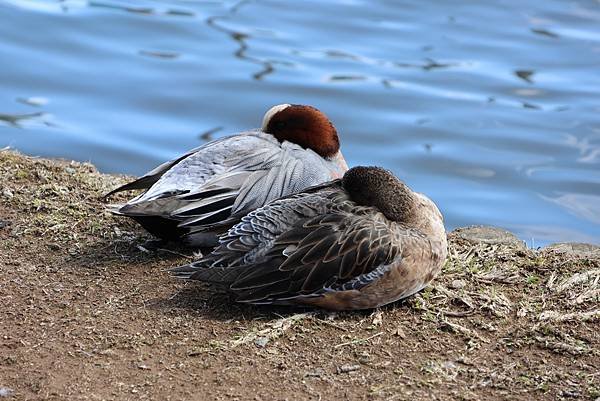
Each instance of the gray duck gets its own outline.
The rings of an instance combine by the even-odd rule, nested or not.
[[[111,212],[132,218],[154,235],[165,240],[180,241],[188,245],[200,247],[217,245],[217,236],[239,221],[241,217],[272,200],[342,176],[348,168],[340,149],[338,134],[330,120],[319,110],[311,106],[283,104],[272,107],[265,113],[261,129],[248,131],[217,139],[192,150],[176,159],[162,164],[138,179],[115,189],[104,197],[126,190],[143,189],[142,193],[125,203],[108,206]]]

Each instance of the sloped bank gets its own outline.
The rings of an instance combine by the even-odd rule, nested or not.
[[[126,179],[98,173],[90,164],[30,158],[7,150],[0,152],[0,315],[3,321],[0,336],[0,397],[19,399],[292,399],[594,399],[600,398],[600,332],[600,248],[585,244],[561,244],[538,250],[528,249],[510,233],[489,227],[462,228],[450,233],[450,256],[442,274],[431,287],[416,296],[374,312],[331,314],[310,311],[237,305],[199,285],[180,283],[169,278],[162,270],[194,258],[186,249],[148,249],[145,245],[146,235],[131,223],[107,214],[99,196]]]

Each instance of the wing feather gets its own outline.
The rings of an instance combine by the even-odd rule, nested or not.
[[[209,272],[215,268],[237,272],[226,277],[231,281],[227,283],[240,302],[263,303],[285,303],[296,298],[317,296],[336,289],[359,288],[380,277],[389,265],[401,257],[401,243],[383,215],[372,208],[370,213],[350,200],[340,187],[339,181],[312,192],[305,192],[278,200],[249,214],[220,239],[220,246],[203,260],[191,265],[195,272],[190,278],[203,280],[215,275]]]
[[[120,207],[113,208],[115,213],[133,217],[156,216],[175,221],[179,228],[189,233],[221,231],[238,222],[242,216],[274,199],[329,181],[334,174],[334,166],[310,150],[303,149],[297,145],[287,142],[280,143],[273,136],[258,132],[248,132],[210,142],[156,168],[137,180],[116,189],[107,195],[129,189],[145,189],[146,191]]]

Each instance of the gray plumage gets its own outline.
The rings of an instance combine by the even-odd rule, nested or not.
[[[201,237],[204,232],[218,233],[234,224],[240,217],[272,200],[340,176],[345,170],[341,154],[329,160],[320,156],[312,150],[284,140],[280,142],[273,136],[260,131],[250,131],[213,141],[189,152],[176,160],[163,164],[132,183],[124,185],[108,194],[131,189],[147,189],[143,193],[122,205],[111,205],[111,212],[135,218],[150,231],[161,237],[179,237],[183,235],[192,240],[197,232],[205,243],[195,245],[209,245],[217,236]]]

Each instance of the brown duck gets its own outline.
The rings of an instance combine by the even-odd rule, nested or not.
[[[204,281],[222,286],[235,295],[238,302],[258,304],[286,304],[307,305],[336,310],[364,309],[377,307],[409,296],[426,287],[440,271],[447,255],[447,241],[442,216],[435,204],[424,195],[414,192],[387,170],[377,167],[353,167],[342,178],[272,202],[248,214],[219,239],[219,246],[203,260],[171,270],[172,274],[181,278]]]

